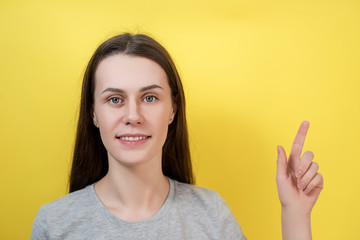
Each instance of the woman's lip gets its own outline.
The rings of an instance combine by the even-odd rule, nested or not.
[[[133,134],[129,133],[124,133],[126,134],[117,135],[116,138],[127,137],[149,137],[149,135],[142,134],[138,133],[131,133]]]

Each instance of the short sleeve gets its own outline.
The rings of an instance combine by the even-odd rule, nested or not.
[[[44,206],[42,206],[39,210],[37,214],[33,223],[30,240],[41,240],[48,239],[47,229],[46,212],[45,214]]]
[[[232,240],[236,239],[241,240],[246,240],[248,239],[244,236],[241,228],[235,217],[231,211],[229,207],[219,194],[216,193],[216,196],[217,206],[220,222],[220,238],[218,239],[227,240]]]

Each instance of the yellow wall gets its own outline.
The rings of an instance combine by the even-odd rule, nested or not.
[[[320,172],[325,176],[325,188],[313,212],[313,239],[355,239],[359,237],[360,190],[360,126],[360,2],[355,0],[299,1],[189,1],[136,1],[46,1],[15,1],[0,1],[0,179],[1,183],[0,212],[0,239],[29,239],[33,219],[40,206],[65,194],[73,143],[82,74],[89,58],[99,43],[113,35],[125,31],[149,33],[165,45],[177,63],[186,89],[191,145],[198,185],[217,190],[229,204],[249,239],[281,239],[280,212],[275,183],[276,145],[283,144],[288,152],[301,120],[309,120],[311,125],[305,149],[314,151],[316,161],[320,163]]]

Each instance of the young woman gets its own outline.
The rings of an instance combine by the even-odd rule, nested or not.
[[[224,201],[216,192],[193,185],[194,181],[189,150],[187,128],[185,113],[185,98],[179,75],[172,60],[166,50],[155,40],[145,35],[122,34],[114,37],[101,44],[92,57],[85,72],[82,91],[80,112],[72,168],[70,178],[70,194],[41,207],[33,224],[31,239],[246,239],[237,221]],[[303,122],[297,134],[288,162],[283,148],[279,145],[277,181],[282,210],[283,234],[284,239],[311,239],[310,213],[322,188],[323,181],[321,175],[317,173],[318,167],[312,160],[314,155],[307,151],[300,157],[309,122]]]

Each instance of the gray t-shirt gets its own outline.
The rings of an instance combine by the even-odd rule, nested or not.
[[[44,205],[40,208],[34,221],[31,236],[31,240],[43,239],[69,239],[73,240],[80,239],[142,239],[146,240],[157,239],[169,239],[173,240],[182,239],[193,239],[197,240],[208,239],[234,240],[239,239],[244,240],[245,238],[238,223],[224,200],[214,191],[196,186],[182,183],[169,179],[170,185],[169,193],[165,202],[161,209],[154,215],[147,220],[136,222],[128,222],[120,219],[111,213],[101,202],[94,189],[94,184],[90,185],[83,189],[69,194],[53,202]]]

